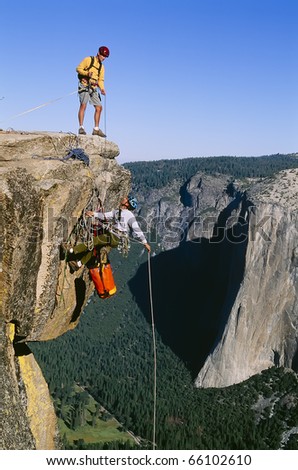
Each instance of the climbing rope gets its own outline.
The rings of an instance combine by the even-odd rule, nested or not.
[[[4,120],[0,121],[0,122],[4,122],[8,120],[12,120],[13,119],[24,115],[34,111],[41,108],[49,105],[55,102],[77,93],[77,90],[61,97],[57,98],[42,104],[33,108],[27,110],[21,113],[11,116]]]
[[[104,95],[104,132],[107,136],[107,118],[106,103],[107,99],[106,101],[106,95]]]
[[[151,271],[150,254],[148,251],[148,270],[149,292],[150,303],[151,319],[152,334],[153,346],[153,357],[154,361],[153,378],[153,436],[152,440],[153,446],[153,451],[156,447],[156,413],[157,391],[157,350],[156,346],[155,327],[154,315],[153,304],[153,297],[152,288]]]

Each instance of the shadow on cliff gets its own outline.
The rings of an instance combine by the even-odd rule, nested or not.
[[[238,222],[228,229],[224,229],[225,225],[233,210],[239,206],[240,200],[235,200],[220,214],[211,239],[201,238],[181,243],[178,248],[166,251],[151,258],[152,283],[155,323],[156,328],[164,343],[168,345],[176,355],[180,357],[195,377],[204,363],[207,356],[221,339],[223,331],[243,278],[244,266],[247,243],[247,235],[248,225],[244,217],[244,212],[239,215]],[[150,307],[148,296],[148,272],[146,262],[139,269],[135,277],[128,283],[138,305],[148,322],[151,322]]]
[[[76,302],[76,306],[73,312],[72,317],[70,323],[76,322],[80,315],[85,300],[86,290],[86,285],[83,279],[79,277],[75,279]]]

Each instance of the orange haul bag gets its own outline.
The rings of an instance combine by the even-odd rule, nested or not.
[[[95,286],[96,290],[101,298],[106,298],[111,296],[115,294],[117,289],[116,288],[113,275],[112,270],[110,263],[103,265],[89,270],[92,279]]]

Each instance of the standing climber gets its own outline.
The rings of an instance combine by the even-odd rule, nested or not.
[[[135,238],[150,252],[151,248],[132,211],[137,208],[137,199],[131,196],[127,196],[120,200],[119,209],[106,212],[86,211],[86,216],[98,219],[102,222],[111,222],[111,228],[107,231],[94,237],[93,242],[95,250],[101,255],[105,255],[106,248],[116,248],[121,240],[131,235]],[[88,247],[83,243],[81,243],[68,250],[76,259],[70,261],[71,267],[75,270],[82,266],[83,264],[88,266],[93,265],[94,250],[88,250]]]
[[[85,57],[76,69],[78,75],[79,83],[78,92],[80,105],[78,115],[79,125],[79,129],[78,133],[81,135],[86,135],[86,132],[84,128],[84,117],[88,101],[93,104],[95,109],[94,116],[94,126],[92,134],[102,137],[106,137],[106,136],[99,127],[99,125],[102,109],[101,98],[97,88],[99,88],[102,95],[106,94],[104,86],[104,67],[103,62],[109,55],[109,49],[105,46],[100,46],[97,55],[94,57]]]

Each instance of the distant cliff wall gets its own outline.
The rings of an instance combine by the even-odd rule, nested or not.
[[[298,372],[298,169],[288,169],[266,178],[233,180],[225,175],[209,175],[199,172],[182,184],[175,181],[166,187],[154,190],[142,204],[142,216],[153,221],[154,231],[164,251],[152,259],[156,312],[156,325],[163,339],[188,366],[195,377],[196,387],[225,387],[242,381],[274,365],[289,367]],[[145,313],[146,307],[138,291],[138,278],[133,288],[137,301]]]
[[[56,419],[46,384],[30,350],[26,347],[26,342],[53,339],[76,326],[85,305],[93,290],[93,285],[89,278],[88,271],[83,269],[73,273],[61,255],[61,243],[69,237],[84,209],[96,195],[104,204],[106,209],[117,207],[119,198],[128,192],[130,187],[130,173],[116,163],[115,157],[119,154],[118,146],[101,138],[90,136],[78,137],[73,135],[54,133],[10,133],[0,132],[0,148],[1,244],[1,263],[0,276],[1,298],[0,322],[1,342],[1,382],[3,386],[2,417],[2,444],[4,449],[47,449],[56,447]],[[77,159],[61,160],[71,149],[81,148],[91,158],[89,167]]]
[[[223,387],[240,382],[257,373],[272,366],[285,366],[298,371],[298,212],[298,170],[287,170],[252,186],[247,196],[251,202],[247,215],[249,229],[243,279],[236,298],[229,315],[212,350],[198,376],[195,383],[199,387]]]

